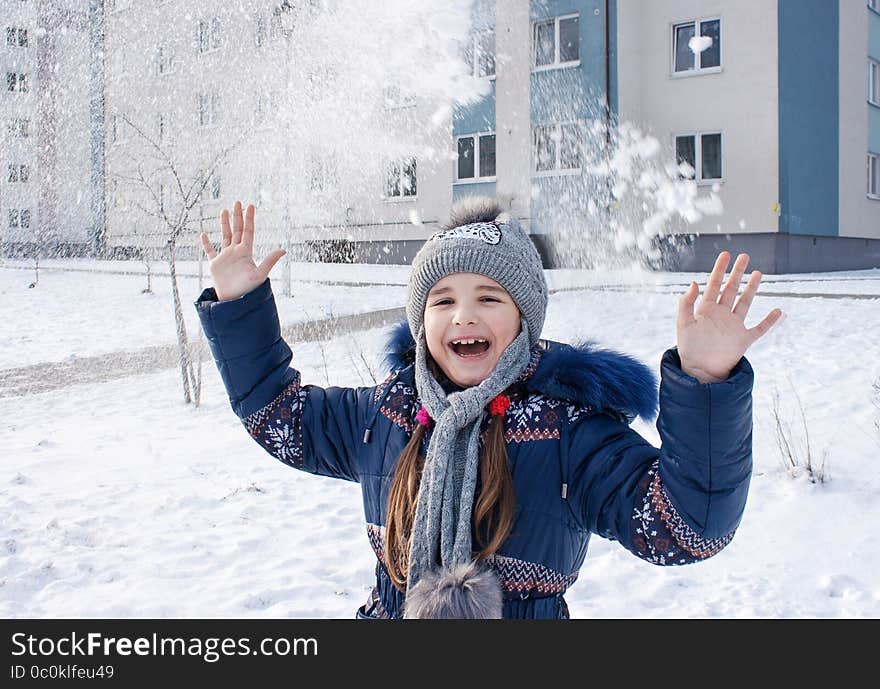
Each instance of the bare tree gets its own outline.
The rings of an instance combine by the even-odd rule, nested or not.
[[[134,201],[133,205],[149,217],[158,220],[164,243],[162,248],[169,266],[180,365],[185,403],[200,404],[201,379],[201,337],[195,344],[198,363],[193,362],[193,346],[189,343],[181,305],[176,265],[178,242],[185,231],[201,221],[201,217],[194,217],[194,209],[199,205],[206,188],[218,171],[220,165],[247,135],[247,131],[207,159],[203,165],[187,166],[191,172],[186,172],[181,158],[175,158],[171,150],[161,144],[127,116],[121,115],[124,122],[146,145],[147,153],[136,157],[128,155],[132,168],[127,174],[113,174],[118,180],[146,191],[147,205]]]

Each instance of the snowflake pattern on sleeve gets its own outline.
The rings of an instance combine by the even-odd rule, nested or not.
[[[631,525],[633,552],[646,561],[660,565],[680,565],[694,563],[708,558],[718,553],[732,540],[734,532],[717,539],[705,539],[690,528],[680,516],[666,494],[659,475],[659,462],[655,462],[639,483],[639,492],[643,497],[641,503],[634,508]]]
[[[261,409],[243,418],[242,423],[254,440],[276,458],[294,468],[303,468],[303,445],[301,419],[307,392],[301,388],[300,377],[298,372],[296,378],[271,402]]]

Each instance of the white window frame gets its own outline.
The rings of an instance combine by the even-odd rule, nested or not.
[[[26,27],[6,26],[6,46],[9,48],[27,48],[29,43],[28,38],[28,31]],[[24,43],[21,42],[24,37]],[[10,37],[12,40],[10,43]]]
[[[497,67],[497,48],[491,52],[494,70],[492,73],[480,74],[480,59],[483,54],[481,47],[480,38],[490,34],[493,38],[493,45],[495,45],[495,27],[485,27],[471,32],[466,40],[468,41],[469,45],[471,61],[469,65],[471,74],[475,78],[480,78],[492,80],[496,79]]]
[[[255,20],[254,33],[254,44],[256,48],[262,48],[268,41],[269,37],[268,26],[265,15],[259,13],[253,16]]]
[[[335,189],[338,185],[339,174],[337,157],[333,154],[312,152],[311,157],[309,171],[308,188],[311,193],[317,195],[325,194]]]
[[[7,183],[27,183],[29,180],[29,166],[24,163],[13,162],[7,164]]]
[[[157,113],[157,139],[160,144],[167,144],[173,142],[174,130],[174,115],[171,111]]]
[[[867,7],[872,10],[876,12],[880,13],[880,0],[867,0]]]
[[[157,76],[165,76],[176,73],[176,64],[174,48],[168,44],[159,44],[156,49],[156,72]]]
[[[383,194],[383,199],[388,202],[406,202],[418,200],[418,171],[417,158],[414,156],[404,156],[388,164],[384,183]],[[416,194],[410,195],[404,194],[403,175],[403,171],[409,161],[412,161],[415,167],[415,175],[414,175],[416,190]],[[397,167],[398,181],[398,194],[388,195],[388,189],[393,167]]]
[[[456,154],[456,158],[453,162],[453,184],[468,184],[490,182],[495,182],[497,179],[497,135],[495,130],[490,130],[476,133],[472,133],[456,136],[454,140],[454,150]],[[488,176],[480,176],[480,162],[482,154],[482,148],[480,144],[480,138],[486,136],[495,136],[496,146],[496,175]],[[459,140],[471,138],[474,143],[474,177],[459,178],[458,154]]]
[[[869,57],[867,68],[867,100],[869,104],[880,107],[880,62]]]
[[[30,122],[29,118],[24,118],[14,117],[9,120],[7,130],[10,138],[21,139],[27,139],[30,135]]]
[[[717,15],[673,22],[669,24],[669,30],[671,51],[670,56],[670,77],[675,78],[685,78],[699,75],[719,73],[723,70],[724,63],[723,50],[724,42],[723,38],[724,34],[722,17]],[[719,65],[705,68],[701,67],[701,61],[702,51],[694,53],[694,68],[689,70],[675,71],[675,64],[677,41],[677,28],[693,23],[695,31],[694,37],[702,36],[698,31],[702,23],[709,21],[719,21],[719,34],[721,38],[721,45],[719,49]]]
[[[6,78],[5,91],[8,93],[28,93],[29,89],[27,73],[11,72],[6,72]],[[14,78],[13,84],[13,88],[9,90],[9,75],[12,74]]]
[[[880,153],[869,152],[867,156],[867,179],[866,196],[870,199],[880,201]]]
[[[199,129],[208,129],[216,127],[220,121],[220,94],[215,92],[210,93],[196,93],[196,124]],[[202,109],[202,98],[206,99],[206,103],[205,110]],[[204,111],[208,119],[205,121],[202,115]]]
[[[699,186],[708,186],[724,183],[724,176],[725,166],[724,162],[725,156],[724,136],[722,130],[705,130],[703,131],[693,131],[677,132],[672,135],[672,140],[673,156],[677,156],[677,152],[676,139],[686,137],[694,137],[695,141],[694,151],[695,153],[695,168],[693,181]],[[702,137],[708,135],[717,135],[721,136],[721,170],[722,176],[719,178],[714,178],[704,179],[702,175]],[[677,169],[678,166],[677,158],[673,158]]]
[[[110,141],[111,145],[123,144],[128,142],[128,126],[124,119],[124,113],[114,113],[110,115],[111,120],[109,132]]]
[[[9,208],[7,211],[7,224],[10,229],[29,229],[31,226],[31,208]],[[26,218],[27,224],[23,224]]]
[[[583,122],[578,120],[569,120],[558,122],[550,122],[532,127],[531,154],[530,168],[532,177],[548,177],[574,175],[580,174],[583,167],[584,157],[583,144],[584,140],[583,131]],[[553,168],[548,170],[538,170],[538,131],[547,128],[559,129],[559,134],[556,143]],[[562,126],[574,126],[578,131],[579,158],[580,166],[576,168],[561,168],[562,140]]]
[[[383,103],[386,110],[402,109],[416,106],[417,101],[415,95],[411,93],[402,96],[400,87],[395,82],[384,87],[383,92]]]
[[[196,47],[197,54],[201,55],[213,53],[221,50],[223,46],[222,35],[222,25],[219,17],[215,16],[204,19],[200,19],[197,24]],[[205,39],[203,47],[203,38]]]
[[[564,62],[560,61],[560,22],[567,19],[578,18],[578,25],[580,29],[579,13],[574,13],[536,20],[532,22],[531,39],[532,44],[531,57],[531,72],[538,72],[564,68],[576,67],[581,64],[581,57],[580,32],[578,38],[578,59]],[[554,62],[546,65],[537,66],[537,49],[538,45],[537,36],[537,29],[538,25],[549,23],[550,21],[554,21]]]

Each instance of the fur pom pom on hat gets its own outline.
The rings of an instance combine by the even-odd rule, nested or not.
[[[428,572],[408,591],[405,603],[404,614],[405,619],[502,619],[503,601],[500,584],[494,572],[474,562],[457,565],[449,570],[433,570]]]
[[[449,222],[427,240],[414,258],[408,286],[406,312],[413,338],[417,337],[423,318],[428,292],[441,279],[453,273],[475,273],[487,276],[501,285],[513,298],[528,325],[530,343],[534,344],[540,337],[547,309],[548,291],[540,257],[534,245],[516,218],[502,212],[497,201],[489,197],[472,196],[464,198],[453,206]]]

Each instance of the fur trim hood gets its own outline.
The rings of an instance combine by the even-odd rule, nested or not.
[[[657,377],[646,365],[627,355],[601,348],[591,342],[583,342],[572,345],[541,339],[535,347],[543,350],[540,361],[535,371],[523,383],[526,390],[622,417],[629,423],[638,416],[649,422],[655,418],[658,410]],[[402,320],[391,329],[386,349],[385,365],[393,372],[413,367],[415,353],[415,344],[407,320]]]

